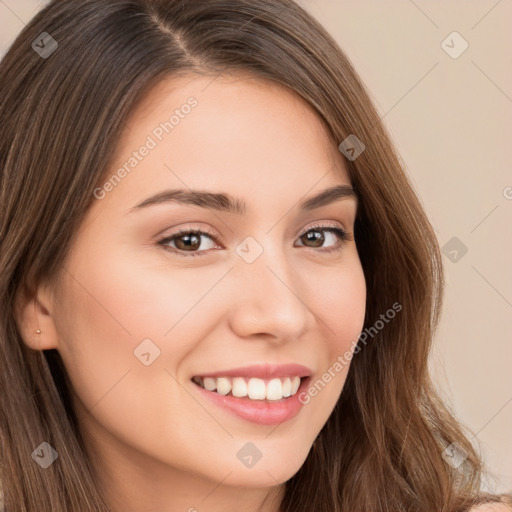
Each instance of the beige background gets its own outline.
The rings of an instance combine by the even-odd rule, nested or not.
[[[474,442],[481,448],[492,474],[485,487],[495,491],[512,491],[512,102],[512,0],[300,0],[302,4],[331,32],[352,61],[369,89],[400,152],[413,184],[434,226],[442,248],[453,236],[469,250],[455,262],[443,255],[447,282],[444,314],[431,360],[435,378],[458,418],[476,435]],[[45,2],[33,0],[0,0],[0,57],[22,28]],[[452,52],[462,49],[462,41],[448,36],[456,30],[470,46],[457,58],[450,57],[443,47]]]

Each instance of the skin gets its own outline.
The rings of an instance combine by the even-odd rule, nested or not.
[[[21,315],[27,344],[38,350],[57,348],[72,380],[75,405],[103,489],[113,511],[161,512],[166,511],[277,511],[286,481],[298,471],[341,394],[349,365],[345,366],[294,418],[277,426],[265,426],[246,421],[199,398],[190,378],[195,375],[252,364],[295,362],[310,368],[316,381],[339,356],[352,348],[363,327],[366,299],[365,279],[354,239],[345,241],[325,230],[323,246],[301,236],[317,223],[343,228],[353,234],[357,203],[352,197],[300,214],[297,203],[337,184],[351,185],[345,162],[314,110],[299,97],[280,85],[242,75],[229,75],[216,78],[189,75],[165,80],[151,90],[133,112],[107,176],[111,176],[146,140],[147,136],[193,95],[199,104],[116,186],[90,207],[67,257],[60,280],[38,285],[34,295],[25,297]],[[168,202],[129,213],[131,208],[148,197],[169,188],[198,189],[228,193],[248,203],[245,216]],[[208,230],[219,236],[218,243],[204,234],[200,239],[202,256],[185,257],[171,251],[184,246],[176,240],[165,248],[157,241],[184,228]],[[146,367],[134,355],[135,348],[147,337],[160,349],[160,356]],[[237,254],[236,247],[250,235],[264,250],[250,265]],[[262,459],[249,469],[235,455],[249,441],[262,452]],[[341,251],[326,253],[325,249],[342,245]]]

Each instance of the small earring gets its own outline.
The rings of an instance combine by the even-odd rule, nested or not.
[[[41,330],[39,329],[37,329],[36,334],[41,334]]]

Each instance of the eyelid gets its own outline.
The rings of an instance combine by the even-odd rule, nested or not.
[[[214,231],[209,228],[200,228],[193,225],[188,225],[159,239],[157,244],[162,246],[169,251],[185,257],[193,257],[205,255],[211,252],[213,249],[198,251],[190,251],[190,252],[174,249],[176,248],[168,247],[165,244],[182,235],[189,234],[199,234],[201,237],[205,235],[212,239],[216,244],[220,244],[219,240],[221,237]],[[352,232],[345,228],[345,227],[340,221],[316,221],[316,222],[303,228],[296,237],[296,239],[300,238],[310,231],[317,230],[330,230],[336,232],[340,240],[341,247],[335,248],[323,248],[318,249],[301,246],[312,251],[323,253],[327,253],[338,250],[341,250],[346,242],[354,240]]]
[[[297,233],[297,237],[303,236],[308,231],[317,228],[339,228],[347,234],[352,234],[340,221],[317,221],[312,224],[307,226]],[[201,232],[202,234],[206,234],[216,241],[221,237],[217,232],[208,228],[198,227],[192,223],[164,237],[164,238],[168,238],[182,234],[192,232]]]
[[[180,228],[179,227],[176,231],[172,231],[168,234],[162,235],[157,235],[156,238],[158,242],[174,237],[184,234],[193,233],[198,233],[210,236],[213,240],[217,241],[221,236],[214,230],[208,227],[200,227],[192,223]]]
[[[299,233],[299,237],[303,235],[307,232],[313,229],[319,229],[338,228],[342,230],[348,234],[349,232],[341,222],[337,221],[317,221],[312,224],[305,227]]]
[[[184,256],[199,256],[209,252],[213,249],[187,253],[167,246],[165,244],[172,241],[173,239],[178,238],[182,235],[198,233],[201,236],[207,236],[213,240],[218,245],[220,245],[219,239],[222,238],[217,233],[209,228],[197,227],[193,225],[188,225],[170,233],[170,234],[159,237],[156,243],[162,246],[169,251]]]

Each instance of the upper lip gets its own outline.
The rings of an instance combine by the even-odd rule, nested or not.
[[[206,377],[214,378],[223,377],[240,377],[268,379],[279,377],[291,377],[295,376],[304,377],[308,377],[312,375],[312,371],[308,367],[298,364],[291,363],[289,364],[260,364],[228,369],[220,371],[198,374],[194,376],[205,378]]]

